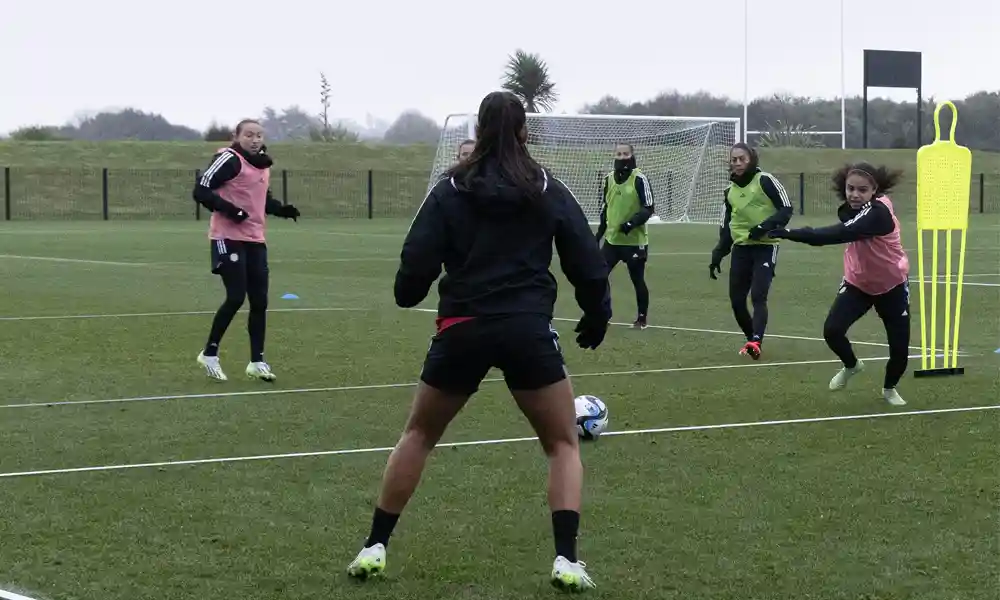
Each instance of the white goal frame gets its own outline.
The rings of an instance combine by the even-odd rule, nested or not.
[[[603,176],[612,170],[614,145],[619,142],[633,143],[639,168],[648,178],[655,204],[655,213],[648,223],[718,223],[723,192],[728,183],[728,157],[731,145],[743,139],[740,117],[710,117],[633,115],[528,113],[529,146],[534,157],[570,188],[579,201],[592,225],[599,223],[600,189]],[[428,191],[439,179],[441,174],[455,163],[459,146],[464,139],[475,139],[476,113],[452,113],[445,118],[428,184]]]

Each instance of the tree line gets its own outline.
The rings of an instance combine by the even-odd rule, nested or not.
[[[329,110],[334,87],[321,72],[318,108],[315,113],[296,105],[282,109],[266,106],[259,117],[271,140],[279,141],[350,142],[371,140],[398,144],[437,144],[441,125],[416,110],[405,111],[392,124],[373,119],[365,125],[341,120],[330,121]],[[839,100],[778,94],[753,100],[748,107],[748,130],[764,132],[750,140],[761,146],[794,147],[841,147],[840,135],[820,135],[815,132],[841,130],[841,104]],[[104,112],[59,126],[28,126],[10,133],[12,140],[38,141],[55,140],[223,141],[231,138],[231,125],[213,124],[205,131],[171,123],[162,116],[131,108],[115,112]],[[915,148],[934,139],[933,113],[938,101],[933,98],[923,100],[919,140],[917,103],[876,98],[868,101],[867,144],[870,148]],[[669,91],[645,101],[626,103],[611,94],[583,106],[578,112],[596,114],[716,117],[743,117],[743,105],[737,100],[704,92],[688,93]],[[509,57],[500,79],[501,87],[520,97],[529,112],[552,112],[560,95],[545,61],[538,55],[518,49]],[[955,137],[961,144],[977,150],[1000,151],[1000,91],[980,91],[961,99],[952,98],[960,116]],[[863,146],[863,101],[860,96],[846,99],[846,142],[849,149]],[[951,112],[942,117],[942,136],[947,136]]]

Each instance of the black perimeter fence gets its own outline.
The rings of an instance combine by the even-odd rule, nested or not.
[[[0,167],[5,220],[169,220],[206,218],[206,213],[191,198],[192,187],[200,173],[195,170],[125,169],[102,168],[70,169]],[[304,216],[313,219],[347,219],[412,218],[427,192],[428,176],[427,171],[322,171],[285,169],[272,172],[271,187],[275,196],[300,208]],[[831,188],[830,177],[828,173],[772,173],[782,183],[799,215],[831,215],[839,202]],[[970,210],[971,214],[1000,213],[1000,173],[979,173],[973,175],[970,188]],[[897,214],[901,216],[915,216],[916,181],[902,181],[891,194]],[[673,185],[653,181],[659,213],[673,202]],[[601,173],[595,173],[594,195],[598,193]]]

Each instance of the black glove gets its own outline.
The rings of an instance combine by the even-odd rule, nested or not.
[[[717,250],[713,250],[711,260],[710,267],[710,278],[714,280],[717,279],[716,273],[721,273],[721,262],[722,258],[721,254]]]
[[[596,349],[603,342],[609,325],[608,321],[601,319],[592,317],[585,314],[580,320],[576,326],[574,331],[578,333],[576,340],[580,347],[586,349]]]
[[[630,220],[626,222],[621,224],[619,228],[620,232],[627,235],[636,227]]]
[[[291,218],[297,222],[297,218],[301,215],[300,211],[293,205],[287,204],[289,205],[283,205],[276,211],[276,215],[283,218]]]
[[[249,216],[248,212],[240,208],[229,202],[225,202],[220,206],[219,210],[228,218],[237,223],[241,223],[246,220]]]
[[[748,234],[749,239],[754,240],[758,240],[766,236],[770,230],[762,225],[764,224],[760,224],[752,228],[751,228]]]
[[[775,229],[767,233],[767,237],[775,239],[781,239],[785,238],[788,231],[787,229]]]

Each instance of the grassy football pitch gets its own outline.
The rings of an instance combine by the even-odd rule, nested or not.
[[[487,382],[452,427],[436,453],[391,542],[386,579],[358,586],[343,573],[366,535],[383,464],[400,431],[433,325],[433,312],[399,310],[392,302],[392,279],[407,221],[270,222],[271,292],[267,357],[279,378],[272,386],[242,379],[249,353],[244,312],[233,322],[220,354],[231,381],[211,382],[194,362],[223,291],[210,269],[204,222],[0,223],[0,345],[3,349],[0,468],[0,589],[40,600],[229,599],[511,599],[555,597],[546,580],[553,556],[542,453],[501,382]],[[891,408],[879,396],[886,350],[879,320],[870,313],[851,332],[870,368],[841,393],[826,390],[839,365],[821,338],[823,321],[840,279],[842,249],[783,244],[771,297],[771,321],[762,361],[742,359],[726,292],[728,258],[719,281],[707,278],[715,226],[654,226],[648,275],[652,298],[649,330],[633,332],[634,296],[624,268],[613,273],[616,326],[596,353],[576,348],[572,329],[579,312],[562,277],[557,323],[577,393],[600,395],[610,405],[612,434],[583,447],[587,486],[579,552],[599,586],[591,597],[623,599],[969,600],[995,598],[1000,560],[1000,470],[997,465],[1000,320],[1000,218],[974,214],[969,235],[961,328],[963,377],[915,380],[916,357],[899,388],[908,406]],[[920,355],[919,303],[914,226],[908,221],[903,240],[912,250],[913,356]]]

